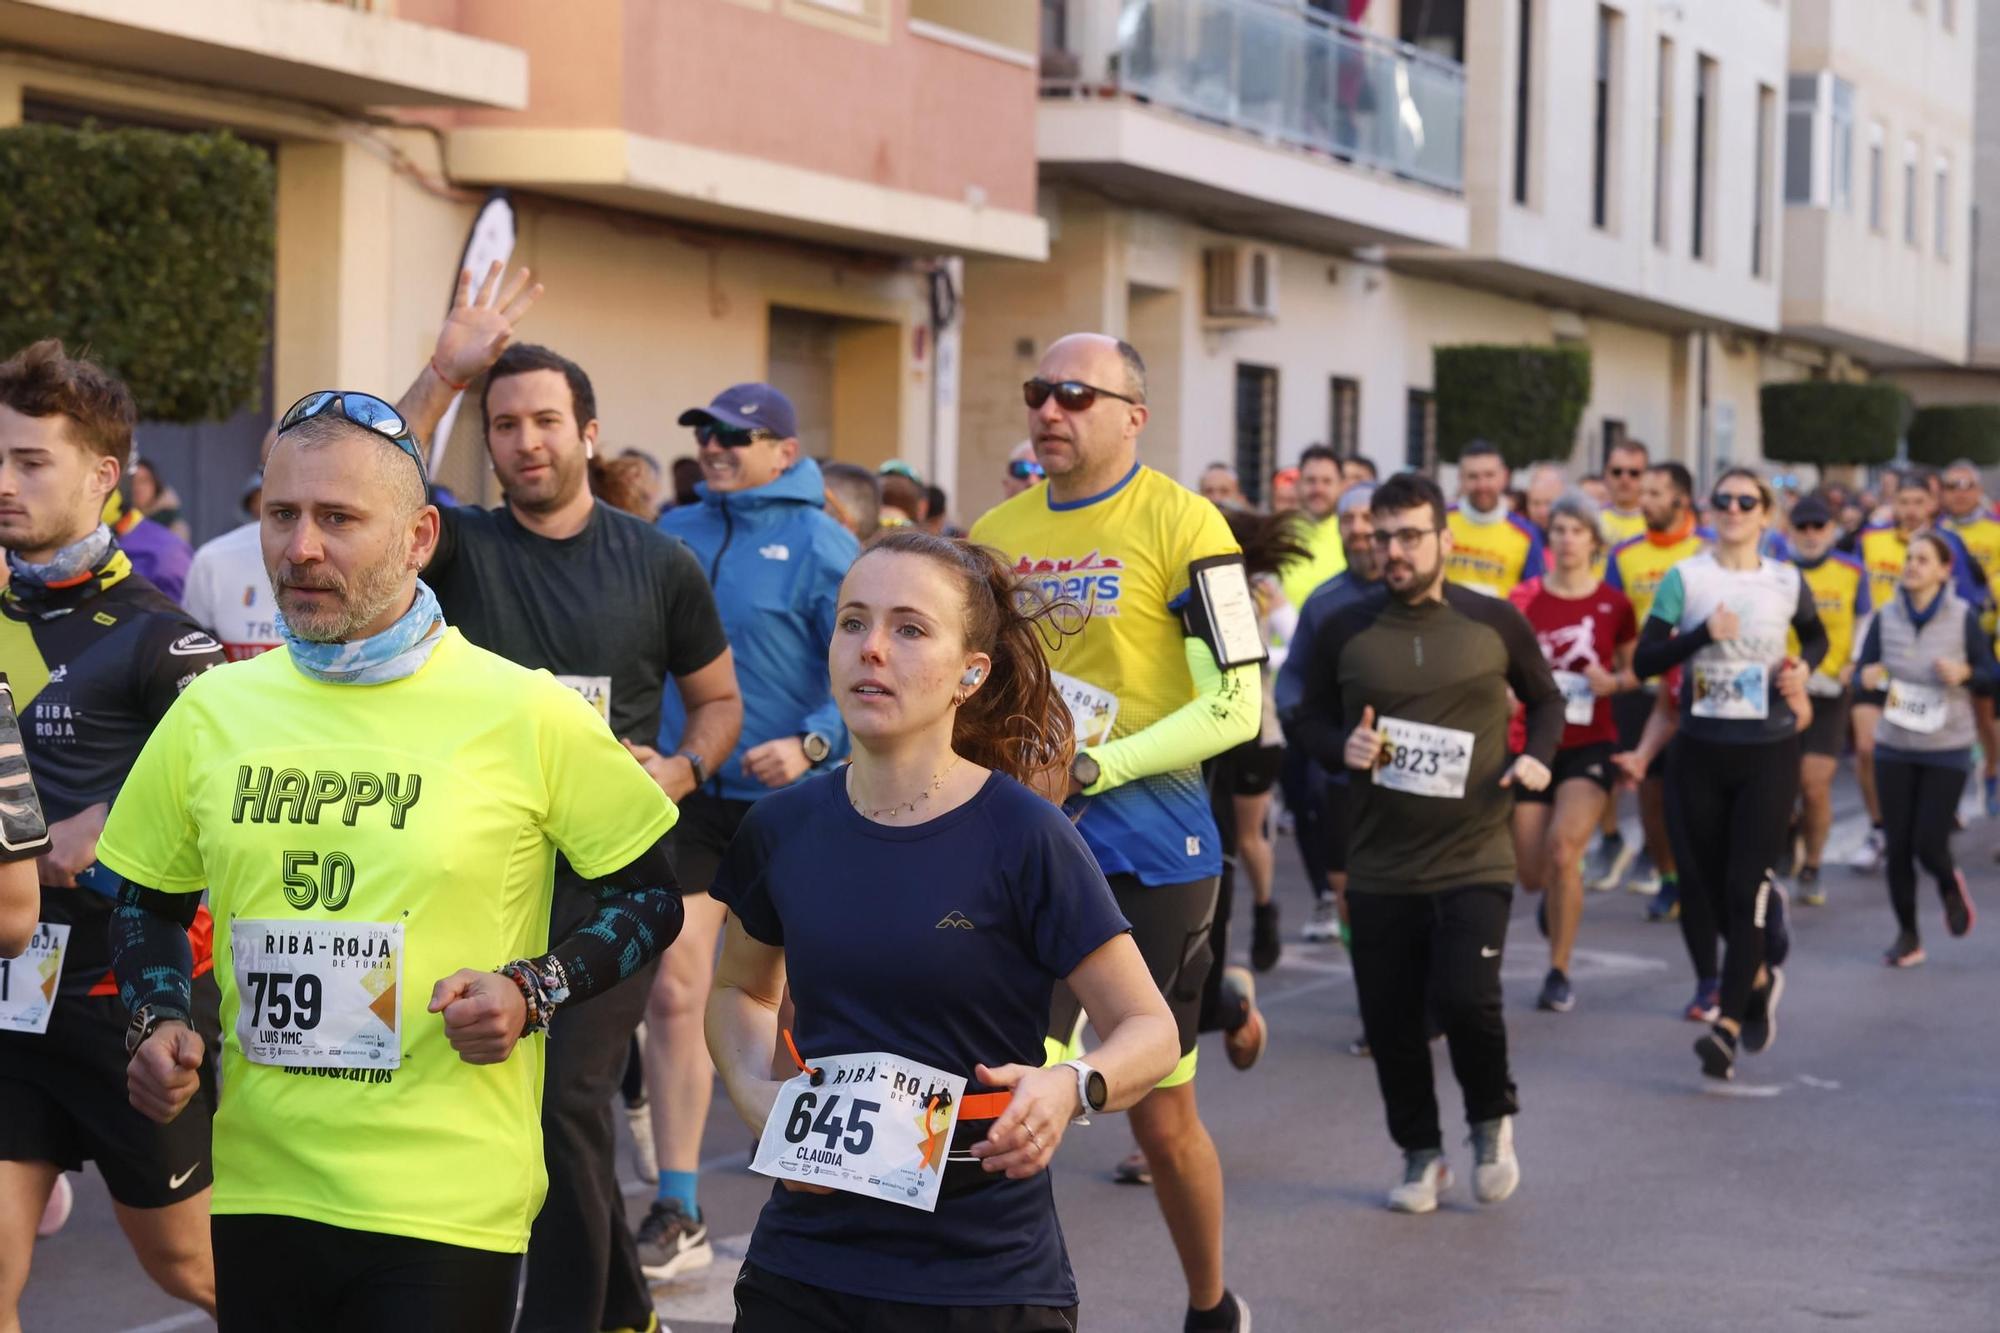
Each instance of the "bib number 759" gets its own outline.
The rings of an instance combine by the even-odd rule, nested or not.
[[[881,1111],[880,1103],[855,1097],[844,1114],[839,1111],[843,1096],[838,1093],[828,1094],[823,1106],[818,1106],[818,1094],[810,1090],[800,1093],[787,1120],[784,1138],[791,1144],[802,1144],[810,1134],[817,1133],[825,1139],[827,1150],[834,1151],[844,1145],[849,1152],[865,1155],[873,1144],[875,1129],[868,1117]],[[812,1115],[817,1105],[818,1116]]]
[[[244,974],[251,1007],[250,1022],[254,1025],[310,1031],[318,1026],[321,1014],[322,984],[319,977],[311,973],[249,971]]]

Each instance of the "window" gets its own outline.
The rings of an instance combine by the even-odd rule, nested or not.
[[[1939,259],[1949,259],[1951,220],[1950,184],[1950,161],[1947,155],[1939,154],[1935,161],[1934,198],[1934,252]]]
[[[1939,11],[1941,26],[1947,32],[1955,32],[1955,0],[1939,0]]]
[[[1673,74],[1673,45],[1670,39],[1661,37],[1658,50],[1654,118],[1653,240],[1656,246],[1664,250],[1669,247],[1670,225],[1669,202],[1671,183],[1671,149]]]
[[[1915,138],[1905,138],[1903,155],[1903,236],[1905,244],[1914,248],[1919,245],[1918,230],[1919,147]]]
[[[1406,390],[1406,434],[1405,467],[1426,472],[1432,467],[1435,457],[1435,434],[1436,426],[1434,396],[1430,391],[1412,388]]]
[[[1268,481],[1275,467],[1276,450],[1278,373],[1275,368],[1238,363],[1236,374],[1236,430],[1234,460],[1243,494],[1253,504],[1260,504],[1264,498]]]
[[[1814,188],[1814,149],[1819,117],[1820,76],[1814,74],[1794,74],[1788,78],[1785,159],[1785,201],[1789,204],[1823,204],[1824,196]]]
[[[1845,212],[1852,212],[1853,198],[1854,89],[1853,84],[1834,76],[1831,81],[1830,153],[1831,157],[1831,197],[1833,206]]]
[[[1886,230],[1885,127],[1879,120],[1869,125],[1869,178],[1868,183],[1869,199],[1868,216],[1870,229],[1877,234]]]
[[[1750,270],[1753,277],[1765,277],[1768,271],[1767,253],[1770,206],[1770,179],[1769,162],[1774,132],[1776,96],[1774,89],[1760,85],[1758,89],[1758,104],[1754,158],[1753,209]]]
[[[1330,428],[1328,437],[1333,448],[1343,457],[1359,455],[1359,406],[1360,382],[1354,379],[1336,376],[1330,380]]]
[[[1532,67],[1533,11],[1538,0],[1517,0],[1519,5],[1516,97],[1515,101],[1514,166],[1513,194],[1516,204],[1526,205],[1529,201],[1530,185],[1530,97]]]
[[[1610,229],[1610,203],[1612,192],[1610,152],[1613,135],[1614,95],[1614,68],[1621,45],[1621,20],[1617,11],[1600,5],[1598,15],[1593,147],[1592,223],[1599,229]]]
[[[1716,61],[1705,56],[1698,58],[1695,84],[1692,223],[1691,255],[1698,260],[1710,257],[1711,147],[1714,142],[1716,102]]]
[[[1601,439],[1602,443],[1599,464],[1600,471],[1608,467],[1612,453],[1627,441],[1627,428],[1624,420],[1605,417],[1601,423]]]

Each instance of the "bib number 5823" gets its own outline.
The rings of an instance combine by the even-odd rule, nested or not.
[[[822,1107],[817,1092],[807,1091],[800,1093],[786,1122],[785,1140],[793,1144],[802,1144],[810,1134],[817,1133],[825,1139],[827,1150],[832,1151],[844,1146],[851,1153],[866,1154],[873,1145],[875,1130],[868,1117],[881,1111],[880,1103],[857,1098],[850,1101],[844,1117],[839,1108],[843,1099],[841,1093],[828,1094]],[[817,1118],[813,1113],[817,1106]]]

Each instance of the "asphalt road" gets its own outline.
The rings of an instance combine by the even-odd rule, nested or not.
[[[1441,1212],[1421,1219],[1389,1214],[1380,1199],[1399,1171],[1368,1062],[1343,1053],[1358,1027],[1350,973],[1339,947],[1288,944],[1283,963],[1259,982],[1273,1043],[1257,1069],[1239,1074],[1207,1049],[1200,1084],[1204,1114],[1226,1163],[1229,1282],[1252,1302],[1258,1333],[1343,1329],[1622,1330],[2000,1330],[2000,1039],[1991,1023],[2000,973],[2000,916],[1961,942],[1946,938],[1934,896],[1925,888],[1927,966],[1893,973],[1879,959],[1894,931],[1880,879],[1835,868],[1827,872],[1830,906],[1795,911],[1796,941],[1777,1042],[1766,1056],[1745,1058],[1732,1096],[1705,1089],[1689,1045],[1699,1029],[1678,1017],[1692,987],[1677,929],[1641,922],[1639,897],[1591,895],[1574,976],[1580,1005],[1567,1016],[1532,1009],[1546,963],[1528,899],[1518,900],[1506,967],[1512,1048],[1523,1108],[1516,1131],[1524,1183],[1511,1201],[1490,1209],[1474,1204],[1449,1069],[1437,1056],[1449,1151],[1461,1182]],[[1111,1184],[1107,1172],[1131,1145],[1116,1116],[1068,1138],[1056,1167],[1060,1210],[1082,1293],[1082,1327],[1093,1331],[1178,1330],[1184,1295],[1168,1241],[1146,1188]],[[162,1330],[205,1327],[207,1321],[153,1291],[122,1243],[95,1175],[83,1174],[70,1226],[39,1245],[23,1312],[26,1329]],[[677,1333],[712,1333],[729,1325],[728,1286],[768,1185],[744,1170],[749,1138],[718,1095],[702,1195],[718,1248],[715,1267],[658,1293],[663,1321]],[[1999,827],[1979,821],[1956,843],[1978,899],[2000,914]],[[1304,914],[1304,880],[1289,849],[1281,853],[1279,890],[1291,933]],[[1849,813],[1829,850],[1844,853],[1865,827]],[[651,1191],[632,1181],[635,1216]]]

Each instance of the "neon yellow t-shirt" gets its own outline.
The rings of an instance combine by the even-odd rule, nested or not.
[[[1310,553],[1307,559],[1283,567],[1279,573],[1280,585],[1287,601],[1295,608],[1302,607],[1312,592],[1347,568],[1344,546],[1341,539],[1337,517],[1331,516],[1323,520],[1315,520],[1300,510],[1295,534]]]
[[[1095,745],[1138,732],[1190,702],[1197,694],[1186,659],[1179,607],[1189,588],[1191,562],[1241,550],[1215,505],[1151,468],[1136,466],[1121,483],[1093,498],[1057,504],[1046,486],[1031,489],[991,510],[974,524],[969,538],[1000,550],[1021,579],[1049,596],[1076,603],[1089,612],[1080,633],[1065,634],[1047,658],[1079,721],[1078,745]],[[1221,873],[1219,840],[1198,765],[1182,770],[1138,779],[1093,796],[1078,826],[1106,875],[1131,873],[1148,885],[1185,883]]]
[[[171,894],[210,890],[224,1038],[222,1097],[214,1128],[215,1214],[275,1214],[490,1251],[523,1252],[546,1191],[540,1116],[545,1051],[540,1037],[523,1041],[503,1064],[471,1066],[449,1047],[441,1016],[426,1012],[434,984],[462,967],[483,970],[546,951],[557,850],[587,879],[622,869],[673,827],[675,808],[585,701],[545,672],[525,670],[450,631],[415,675],[380,685],[329,685],[301,674],[283,650],[214,670],[194,680],[153,733],[113,807],[98,850],[101,861],[127,879]],[[245,999],[234,959],[236,923],[269,922],[280,937],[316,922],[401,929],[401,981],[368,1006],[401,1046],[398,1067],[299,1068],[250,1061],[238,1020]]]

